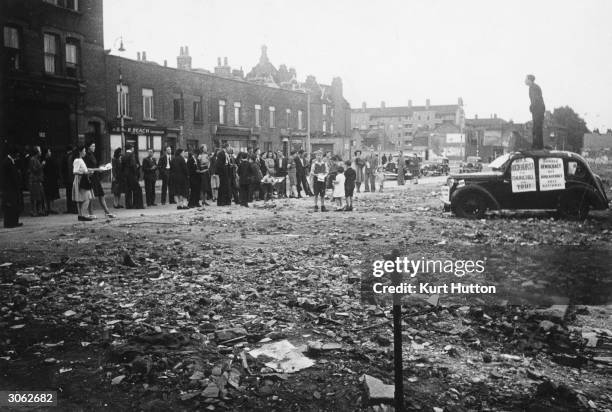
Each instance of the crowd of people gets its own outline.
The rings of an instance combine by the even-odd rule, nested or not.
[[[157,181],[161,180],[161,204],[176,204],[178,210],[209,206],[209,201],[216,202],[217,206],[227,206],[235,203],[247,208],[251,202],[267,202],[280,198],[295,198],[314,197],[314,210],[326,212],[325,199],[333,201],[336,211],[353,211],[353,194],[361,192],[362,184],[365,192],[383,190],[385,155],[381,162],[375,152],[365,156],[357,150],[351,160],[343,160],[340,156],[316,151],[313,159],[303,150],[293,151],[286,157],[282,150],[262,153],[259,148],[249,149],[245,152],[236,152],[226,144],[209,152],[205,144],[194,150],[175,149],[168,146],[157,160],[151,149],[141,163],[131,144],[115,150],[110,165],[101,166],[96,158],[94,142],[74,148],[69,146],[61,156],[55,156],[48,148],[43,155],[38,145],[23,155],[10,147],[2,164],[2,182],[4,221],[4,227],[20,226],[18,219],[24,208],[22,191],[29,190],[31,216],[43,216],[59,213],[54,204],[60,197],[60,187],[65,188],[66,212],[77,214],[79,222],[97,219],[93,212],[93,203],[96,199],[108,219],[116,217],[107,206],[102,181],[110,177],[114,208],[138,209],[157,206],[155,189]],[[144,191],[140,185],[141,177],[144,182]]]

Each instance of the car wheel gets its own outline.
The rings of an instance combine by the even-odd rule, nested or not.
[[[559,216],[562,218],[572,220],[584,220],[588,215],[590,207],[589,202],[585,197],[580,194],[573,193],[573,195],[564,196],[560,200],[558,211]]]
[[[455,214],[459,217],[473,219],[479,219],[483,218],[487,209],[487,199],[481,194],[473,191],[471,192],[465,193],[458,196],[453,203],[452,208]]]

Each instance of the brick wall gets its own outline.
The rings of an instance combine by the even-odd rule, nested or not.
[[[253,133],[259,135],[258,143],[263,146],[264,142],[269,142],[275,147],[281,147],[281,129],[287,129],[285,114],[287,108],[291,109],[290,128],[296,132],[298,109],[304,112],[304,132],[306,128],[306,96],[302,93],[269,87],[208,74],[182,70],[161,66],[154,63],[127,59],[115,56],[106,56],[106,92],[108,120],[117,122],[117,89],[120,69],[123,77],[123,84],[129,86],[130,112],[131,119],[125,122],[126,126],[135,125],[144,125],[174,129],[182,127],[183,143],[188,140],[197,140],[201,144],[213,145],[213,125],[219,125],[218,107],[220,99],[226,101],[226,126],[235,127],[234,114],[234,103],[238,101],[241,105],[239,127],[253,128]],[[143,119],[142,88],[153,89],[155,122]],[[182,94],[183,98],[184,120],[174,120],[174,99]],[[203,122],[194,122],[193,102],[202,99]],[[255,127],[255,104],[261,105],[261,127]],[[274,106],[276,115],[274,128],[269,127],[269,106]]]

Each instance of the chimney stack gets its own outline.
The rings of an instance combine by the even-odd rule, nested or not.
[[[459,106],[463,106],[463,101],[462,97],[459,97],[458,100],[458,104]]]
[[[429,110],[430,106],[430,99],[426,99],[426,109]]]
[[[140,61],[141,60],[141,56],[140,52],[137,52],[137,61]]]
[[[221,57],[218,57],[218,59],[217,66],[221,66],[221,61],[222,63]]]
[[[143,51],[142,54],[142,61],[146,61],[146,51]]]
[[[189,55],[187,46],[183,46],[181,47],[180,48],[180,54],[177,58],[177,68],[183,70],[191,70],[192,66],[192,59]]]
[[[497,119],[497,115],[495,112],[493,116],[494,116],[494,119]]]
[[[367,108],[366,102],[362,102],[362,111],[365,112]]]
[[[408,102],[408,108],[412,108],[412,100],[409,99]]]
[[[226,57],[224,57],[224,66],[228,66],[228,58]]]
[[[385,101],[381,101],[381,104],[380,105],[382,109],[385,109],[386,108]]]
[[[167,60],[164,60],[164,67],[167,67]]]
[[[478,114],[475,114],[474,117],[477,121],[478,118]]]

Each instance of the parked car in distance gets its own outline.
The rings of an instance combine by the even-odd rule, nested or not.
[[[388,161],[384,167],[384,172],[385,180],[397,180],[398,173],[396,161]],[[404,168],[404,176],[405,180],[409,180],[413,178],[412,173],[406,168]]]
[[[478,172],[482,171],[483,166],[482,164],[482,160],[480,157],[476,156],[468,156],[465,162],[460,165],[460,173],[469,173]]]
[[[578,154],[566,151],[531,150],[506,154],[499,157],[489,164],[491,171],[453,174],[447,179],[447,184],[441,187],[441,198],[445,210],[449,210],[459,217],[470,218],[483,218],[487,210],[555,210],[563,218],[584,219],[591,210],[605,210],[610,206],[600,177],[592,172],[587,162]]]
[[[421,166],[420,172],[422,176],[439,176],[448,175],[450,172],[449,159],[445,158],[440,158],[442,159],[435,160]]]

